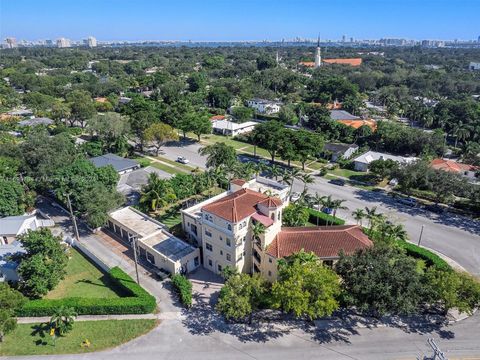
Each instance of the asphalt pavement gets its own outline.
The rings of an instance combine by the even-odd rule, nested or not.
[[[314,183],[308,185],[309,192],[313,193],[317,192],[321,195],[332,195],[333,198],[347,200],[344,204],[349,210],[338,210],[338,216],[346,220],[350,223],[355,223],[351,215],[352,211],[358,208],[372,207],[376,206],[378,211],[385,214],[393,222],[400,223],[404,225],[411,241],[418,244],[423,225],[421,244],[451,258],[473,274],[480,275],[480,223],[467,217],[447,212],[441,215],[433,213],[419,207],[411,207],[399,203],[384,192],[374,192],[347,185],[341,186],[332,184],[322,177],[315,176]],[[198,151],[202,146],[196,142],[190,141],[171,143],[164,147],[162,156],[174,160],[179,156],[184,156],[189,159],[192,165],[205,168],[206,158],[199,155]],[[293,186],[294,191],[303,191],[303,184],[298,181]]]

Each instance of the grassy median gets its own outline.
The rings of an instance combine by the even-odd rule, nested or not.
[[[150,331],[156,326],[158,320],[146,319],[138,319],[134,320],[118,320],[92,321],[76,322],[71,332],[62,337],[57,337],[54,344],[53,338],[49,334],[49,325],[44,323],[28,324],[19,324],[16,330],[6,336],[4,342],[0,343],[0,356],[25,355],[48,355],[52,354],[85,353],[98,351],[118,346]],[[89,346],[84,345],[88,338]]]

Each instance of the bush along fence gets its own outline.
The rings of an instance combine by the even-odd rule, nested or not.
[[[316,210],[308,208],[309,216],[309,222],[316,225],[317,223],[317,218],[318,220],[318,225],[344,225],[345,221],[344,220]]]
[[[76,297],[60,299],[37,299],[28,301],[17,313],[17,316],[29,317],[46,316],[51,316],[60,306],[70,307],[74,308],[76,313],[80,315],[95,315],[118,314],[143,314],[155,312],[156,306],[156,299],[134,281],[131,277],[118,267],[114,267],[106,274],[119,288],[124,293],[125,297],[113,298],[84,298]]]
[[[192,284],[185,276],[176,274],[172,278],[172,283],[174,287],[176,292],[179,294],[180,300],[183,305],[188,308],[191,307],[192,303]]]
[[[447,271],[452,271],[451,266],[444,260],[440,257],[434,253],[424,248],[418,246],[412,243],[404,241],[398,241],[399,246],[404,249],[408,255],[414,258],[424,260],[427,266],[435,266],[437,269]]]

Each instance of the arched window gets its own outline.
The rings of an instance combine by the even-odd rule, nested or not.
[[[232,229],[232,228],[231,224],[229,224],[228,223],[227,228],[230,232]]]

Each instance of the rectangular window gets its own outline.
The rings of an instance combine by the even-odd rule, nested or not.
[[[211,244],[207,243],[205,243],[205,246],[207,250],[212,251],[213,251],[213,248]]]
[[[199,266],[200,262],[199,264],[199,257],[195,257],[194,260],[194,264],[195,266]]]
[[[220,265],[218,265],[218,271],[221,272],[222,270],[222,266]]]
[[[213,263],[211,259],[209,259],[208,262],[209,266],[212,267],[213,267]]]
[[[271,271],[268,271],[268,276],[270,276],[271,278],[272,274]]]
[[[272,258],[269,258],[269,263],[272,263],[273,262]]]
[[[227,253],[226,255],[226,259],[229,261],[231,261],[231,255]]]
[[[227,238],[226,238],[226,244],[227,246],[231,246],[231,239]]]
[[[209,237],[212,237],[212,233],[206,229],[205,230],[205,235]]]
[[[155,259],[153,255],[151,253],[147,252],[146,255],[147,255],[147,259],[151,264],[155,264]]]
[[[220,250],[220,255],[223,255],[223,250]]]

